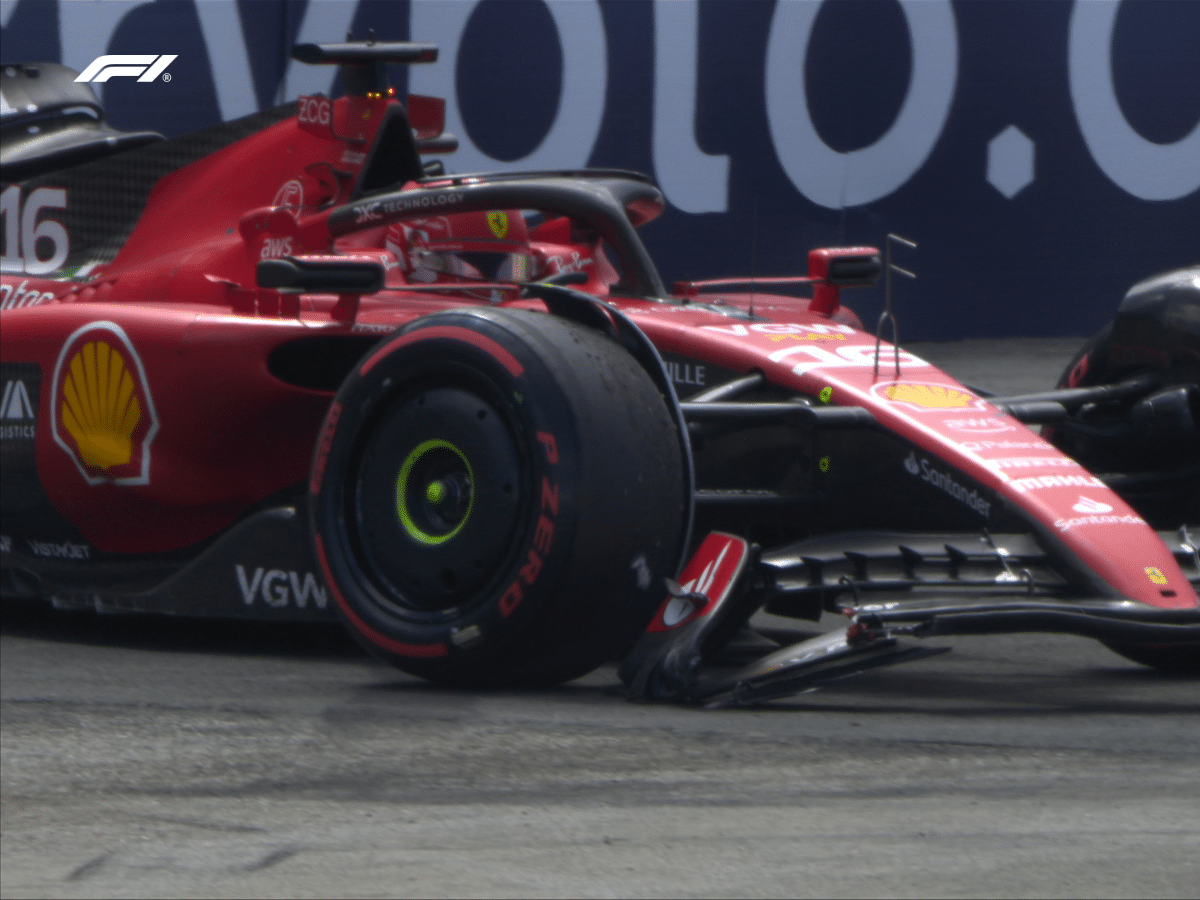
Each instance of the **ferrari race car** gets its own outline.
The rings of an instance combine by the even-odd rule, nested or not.
[[[342,66],[343,97],[316,96],[175,140],[110,129],[92,90],[56,64],[3,67],[2,493],[0,556],[4,597],[41,597],[59,607],[236,618],[340,620],[369,650],[411,674],[455,685],[530,685],[566,681],[616,657],[632,697],[718,704],[752,703],[870,667],[933,653],[913,636],[1050,630],[1095,637],[1138,662],[1195,672],[1200,645],[1200,550],[1200,268],[1164,275],[1133,288],[1109,328],[1083,349],[1057,390],[1020,397],[986,397],[864,327],[839,294],[892,271],[873,247],[813,249],[805,276],[678,283],[666,289],[635,229],[663,211],[663,196],[645,176],[613,169],[448,176],[435,156],[453,149],[439,100],[414,96],[402,105],[385,83],[385,64],[434,62],[430,45],[354,41],[295,47],[296,60]],[[806,620],[846,615],[846,626],[795,642],[778,632],[759,637],[758,658],[721,668],[756,611]]]

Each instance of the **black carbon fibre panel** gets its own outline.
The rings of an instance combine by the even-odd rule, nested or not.
[[[61,187],[67,189],[67,208],[54,216],[66,226],[71,238],[71,251],[62,269],[69,273],[88,263],[105,263],[113,259],[134,228],[155,185],[163,177],[295,114],[296,104],[291,103],[225,123],[179,138],[138,148],[105,159],[76,166],[28,180],[22,186],[25,195],[39,187]]]

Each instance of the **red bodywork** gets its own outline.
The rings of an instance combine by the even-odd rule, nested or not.
[[[299,114],[179,169],[157,182],[136,226],[115,257],[79,278],[53,279],[4,274],[3,360],[40,366],[42,382],[36,418],[36,471],[53,505],[98,550],[112,554],[148,554],[179,550],[211,539],[268,498],[308,479],[316,436],[333,391],[300,387],[272,375],[268,361],[274,348],[300,338],[336,335],[380,336],[422,315],[467,304],[493,302],[542,309],[540,301],[518,299],[512,286],[496,286],[479,297],[465,291],[432,292],[404,282],[403,261],[384,247],[386,224],[368,201],[359,206],[359,231],[335,239],[329,216],[349,201],[394,101],[385,97],[302,98]],[[576,268],[589,276],[578,289],[607,300],[630,317],[662,352],[735,373],[763,372],[768,382],[827,404],[866,408],[883,428],[914,447],[904,472],[987,518],[987,504],[999,503],[1027,521],[1039,538],[1085,564],[1104,591],[1162,608],[1197,606],[1197,595],[1158,535],[1115,493],[1032,431],[928,363],[865,332],[820,277],[814,301],[761,293],[720,295],[730,308],[753,306],[755,319],[734,318],[684,298],[631,298],[609,291],[617,276],[593,240],[574,240],[569,221],[555,218],[532,232],[532,249],[543,276]],[[256,286],[256,265],[263,259],[340,253],[378,260],[387,268],[387,288],[371,296],[295,294]],[[67,424],[68,385],[100,385],[92,406],[113,408],[118,368],[127,373],[139,415],[128,447],[105,457],[97,437],[86,454]],[[107,360],[109,375],[88,373],[86,346]],[[818,255],[810,272],[821,277],[828,258]],[[658,209],[638,208],[630,217],[651,219]]]

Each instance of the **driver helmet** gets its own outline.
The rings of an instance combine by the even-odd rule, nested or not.
[[[534,268],[526,223],[519,210],[496,210],[484,212],[462,213],[398,223],[390,227],[384,245],[396,255],[409,282],[424,283],[525,282],[532,277]]]

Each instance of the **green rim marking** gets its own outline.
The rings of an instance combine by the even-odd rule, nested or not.
[[[396,508],[402,524],[407,534],[414,539],[427,544],[440,544],[454,537],[463,527],[469,519],[472,511],[474,496],[473,489],[469,500],[467,511],[454,529],[443,535],[429,534],[418,527],[410,515],[406,501],[408,484],[412,469],[418,460],[431,450],[440,449],[448,450],[458,456],[466,468],[470,482],[474,484],[473,471],[467,458],[456,446],[445,440],[435,439],[423,442],[413,449],[405,460],[397,477],[396,486]],[[431,482],[424,491],[426,499],[435,504],[444,496],[444,486],[437,482]]]

